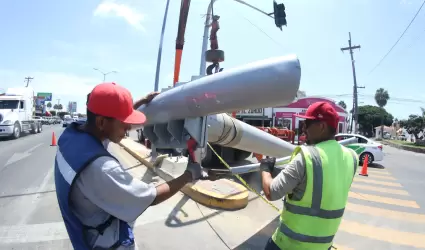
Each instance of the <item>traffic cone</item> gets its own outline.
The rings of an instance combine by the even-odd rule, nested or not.
[[[366,153],[365,159],[364,159],[362,168],[359,174],[359,175],[364,176],[366,176],[367,178],[368,174],[368,156]]]
[[[55,133],[53,131],[52,133],[52,139],[51,146],[57,146]]]

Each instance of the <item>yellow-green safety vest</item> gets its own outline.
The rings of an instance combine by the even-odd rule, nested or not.
[[[285,196],[284,205],[280,218],[280,227],[278,227],[272,237],[273,242],[281,249],[298,250],[328,250],[332,245],[333,239],[339,227],[348,198],[348,194],[358,165],[358,156],[354,151],[341,145],[336,140],[330,140],[311,146],[301,146],[296,148],[292,155],[292,158],[300,152],[303,156],[306,164],[306,188],[302,198],[298,201],[290,194]]]

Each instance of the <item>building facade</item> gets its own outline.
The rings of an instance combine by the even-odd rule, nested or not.
[[[315,102],[324,101],[330,103],[335,108],[338,113],[340,122],[339,121],[338,133],[345,133],[348,128],[348,112],[343,108],[335,103],[335,101],[331,99],[320,97],[306,97],[304,92],[301,92],[296,101],[286,106],[254,109],[243,110],[236,113],[236,118],[254,126],[262,126],[269,127],[273,126],[278,127],[285,127],[296,132],[297,135],[303,126],[304,119],[295,116],[298,115],[304,115],[308,107]]]
[[[70,113],[76,113],[77,111],[77,102],[70,101],[68,104],[67,111]]]

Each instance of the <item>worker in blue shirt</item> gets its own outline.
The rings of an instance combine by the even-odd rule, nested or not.
[[[116,143],[120,142],[125,136],[126,132],[135,124],[143,124],[146,120],[145,115],[133,108],[149,102],[158,93],[154,93],[134,104],[130,92],[126,89],[114,83],[103,83],[96,86],[89,96],[87,106],[87,120],[86,124],[73,123],[65,129],[58,141],[58,149],[55,161],[55,180],[57,197],[61,213],[70,239],[74,249],[78,250],[99,249],[137,249],[133,233],[133,223],[148,207],[159,204],[172,196],[188,183],[199,179],[203,176],[200,164],[189,161],[185,173],[175,179],[157,186],[134,179],[106,149],[102,143],[106,140]]]

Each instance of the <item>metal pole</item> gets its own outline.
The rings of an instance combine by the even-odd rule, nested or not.
[[[354,54],[353,50],[356,49],[360,49],[361,47],[360,45],[354,46],[352,46],[351,37],[351,32],[349,32],[349,38],[348,42],[349,46],[344,48],[341,48],[341,51],[349,50],[351,59],[353,76],[354,85],[353,88],[353,113],[352,120],[354,120],[354,133],[357,133],[358,121],[358,93],[357,89],[360,88],[365,88],[363,87],[358,87],[357,84],[355,66],[355,61],[353,55]]]
[[[211,0],[208,7],[206,16],[204,30],[202,47],[201,54],[201,58],[199,75],[201,76],[205,76],[206,75],[205,71],[206,67],[205,52],[207,51],[208,41],[209,36],[208,35],[209,29],[211,25],[210,23],[211,21],[212,8],[216,0]],[[267,13],[241,0],[233,0],[236,2],[246,6],[254,10],[271,18],[274,18],[271,16]]]
[[[167,0],[164,16],[163,21],[161,35],[160,40],[158,53],[157,60],[156,72],[155,79],[154,91],[158,91],[159,85],[159,79],[161,62],[162,52],[163,40],[165,31],[166,23],[168,12],[170,0]]]
[[[208,6],[208,7],[205,20],[204,30],[202,47],[201,54],[201,58],[199,75],[201,76],[205,76],[206,74],[205,70],[206,68],[205,52],[207,51],[208,41],[209,36],[208,35],[209,29],[211,25],[210,23],[211,21],[212,7],[216,0],[211,0]]]

